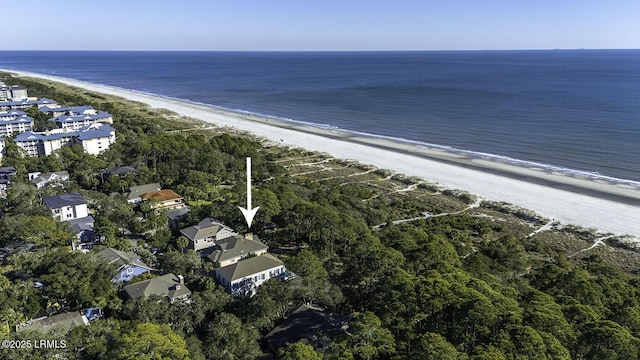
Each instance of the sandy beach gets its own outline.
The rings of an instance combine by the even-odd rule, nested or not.
[[[30,76],[59,82],[89,90],[144,103],[156,108],[164,108],[183,115],[203,120],[221,127],[229,127],[248,132],[286,146],[300,147],[314,151],[325,152],[339,158],[355,160],[378,167],[421,178],[448,188],[464,190],[488,200],[502,201],[532,210],[549,219],[621,235],[629,234],[640,239],[640,189],[636,186],[618,184],[534,168],[515,166],[508,163],[466,156],[453,152],[389,140],[357,135],[336,130],[324,129],[247,114],[229,111],[210,106],[195,104],[132,91],[53,76],[6,70],[0,70],[24,76]]]

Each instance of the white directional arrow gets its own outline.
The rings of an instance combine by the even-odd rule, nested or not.
[[[251,157],[246,157],[247,171],[247,208],[239,207],[239,208],[244,216],[249,229],[250,228],[253,220],[260,206],[252,208],[251,183]]]

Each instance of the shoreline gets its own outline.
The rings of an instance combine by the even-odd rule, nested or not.
[[[453,151],[334,129],[327,129],[292,121],[288,121],[201,104],[55,76],[19,71],[0,69],[8,73],[58,82],[90,91],[112,95],[147,104],[153,108],[163,108],[222,127],[229,127],[255,135],[285,146],[299,147],[314,151],[325,152],[337,158],[352,159],[384,169],[388,169],[410,176],[415,176],[448,188],[463,190],[487,200],[505,202],[536,212],[542,216],[562,222],[621,235],[640,236],[640,187],[634,186],[636,182],[604,177],[590,177],[588,172],[569,173],[533,166],[527,167],[480,156],[470,156],[463,151]]]

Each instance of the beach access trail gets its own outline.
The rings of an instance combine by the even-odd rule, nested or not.
[[[616,184],[532,168],[523,167],[486,159],[469,157],[453,152],[389,140],[353,134],[337,130],[325,129],[243,113],[107,86],[53,76],[8,70],[0,70],[21,75],[54,81],[96,92],[112,95],[147,104],[154,108],[164,108],[185,116],[196,118],[223,127],[230,127],[262,137],[285,146],[301,147],[313,151],[324,152],[338,158],[355,160],[378,167],[421,178],[448,188],[464,190],[488,200],[505,202],[534,211],[549,219],[619,235],[632,235],[640,240],[640,189],[633,186]]]

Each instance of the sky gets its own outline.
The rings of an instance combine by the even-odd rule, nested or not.
[[[640,0],[407,0],[368,1],[352,0],[191,0],[180,1],[152,0],[114,0],[98,1],[76,0],[36,0],[18,1],[4,0],[0,6],[6,26],[0,42],[0,50],[188,50],[245,51],[444,50],[553,49],[613,49],[640,48]]]

